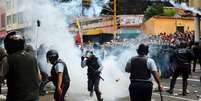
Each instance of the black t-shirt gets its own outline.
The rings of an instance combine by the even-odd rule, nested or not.
[[[8,88],[7,101],[22,101],[31,100],[37,98],[39,95],[39,89],[38,72],[37,63],[36,58],[32,55],[24,51],[19,51],[8,56],[9,71],[7,75],[7,82]]]

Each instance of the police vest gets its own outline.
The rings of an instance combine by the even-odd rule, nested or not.
[[[98,62],[98,60],[94,55],[91,60],[87,60],[86,63],[86,64],[88,67],[88,74],[92,74],[97,70],[98,70],[100,66]]]
[[[176,59],[176,63],[179,64],[190,64],[191,60],[193,59],[193,55],[190,50],[185,48],[181,48],[181,49],[176,50],[176,55],[175,53]]]
[[[63,64],[64,66],[63,77],[62,84],[66,84],[65,83],[70,81],[70,79],[67,68],[66,64],[60,59],[58,60],[57,60],[55,64],[53,66],[51,70],[52,81],[55,86],[57,85],[58,79],[58,75],[56,71],[55,66],[59,63]]]
[[[141,81],[148,80],[151,76],[151,75],[150,71],[147,66],[147,57],[142,57],[138,56],[131,59],[131,72],[130,79],[133,80],[143,80]]]

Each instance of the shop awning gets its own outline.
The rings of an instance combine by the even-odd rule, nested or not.
[[[103,30],[99,28],[95,28],[97,29],[91,29],[85,30],[81,33],[84,35],[98,35],[104,32],[103,31]]]

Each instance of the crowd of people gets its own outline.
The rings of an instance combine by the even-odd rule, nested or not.
[[[101,61],[106,56],[111,54],[116,55],[120,54],[124,50],[128,49],[136,43],[144,43],[138,45],[137,50],[137,56],[132,57],[127,63],[125,67],[125,72],[130,73],[130,84],[129,89],[130,97],[131,101],[151,101],[152,92],[153,86],[151,74],[157,83],[160,92],[164,90],[160,82],[160,76],[159,69],[160,65],[157,65],[157,59],[160,60],[157,56],[151,55],[148,56],[148,53],[153,54],[150,49],[153,44],[151,40],[162,40],[167,43],[176,44],[174,48],[170,47],[165,49],[162,44],[158,46],[162,48],[160,50],[156,51],[158,54],[162,54],[164,50],[171,48],[172,49],[171,54],[169,54],[169,59],[170,63],[174,64],[174,70],[172,74],[172,78],[170,84],[170,89],[166,92],[172,94],[174,90],[174,86],[179,75],[182,75],[183,81],[183,95],[186,96],[187,94],[187,79],[191,72],[191,61],[194,61],[194,63],[192,71],[195,72],[196,64],[197,60],[201,63],[201,45],[199,42],[195,42],[193,45],[189,44],[193,41],[194,34],[190,32],[183,35],[182,33],[177,32],[176,34],[172,35],[161,34],[157,36],[145,37],[141,41],[135,40],[129,40],[119,41],[117,40],[105,43],[101,45],[97,43],[93,44],[86,44],[82,47],[83,53],[81,57],[81,67],[87,67],[88,87],[89,94],[92,98],[94,91],[98,101],[103,101],[102,93],[99,87],[100,81],[105,79],[100,76],[103,69]],[[4,48],[0,48],[0,80],[1,84],[6,78],[8,90],[6,101],[39,101],[39,96],[43,89],[46,83],[52,81],[55,87],[54,96],[55,101],[65,101],[65,96],[70,86],[70,76],[66,64],[63,60],[59,58],[59,53],[55,49],[45,50],[45,46],[41,45],[37,51],[38,52],[34,52],[33,47],[25,44],[25,38],[19,34],[15,32],[9,32],[4,41]],[[46,73],[45,74],[46,70],[43,70],[43,67],[48,65],[48,63],[52,65],[49,77]],[[43,63],[45,58],[47,63]],[[116,48],[119,51],[115,51]]]
[[[194,42],[195,32],[193,31],[179,32],[180,31],[173,33],[164,33],[166,32],[162,33],[162,32],[156,35],[153,35],[149,36],[149,41],[153,41],[154,43],[166,45],[170,45],[174,46],[178,44],[180,43],[178,42],[184,41],[188,43],[190,45],[192,45]]]

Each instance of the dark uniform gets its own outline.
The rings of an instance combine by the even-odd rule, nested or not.
[[[170,85],[170,89],[166,92],[169,92],[171,95],[173,92],[174,86],[176,82],[177,77],[180,75],[182,75],[183,83],[183,95],[185,96],[187,93],[187,81],[188,77],[191,72],[191,61],[192,61],[194,56],[191,50],[182,46],[182,47],[176,50],[175,53],[172,58],[174,58],[175,59],[176,67],[175,71],[172,77],[172,79]]]
[[[7,83],[8,89],[7,100],[5,101],[35,101],[35,99],[37,99],[39,95],[39,88],[38,71],[36,59],[34,56],[24,51],[19,51],[8,56],[9,71],[7,75]]]
[[[9,68],[8,72],[6,76],[7,80],[7,86],[8,88],[7,97],[6,101],[38,101],[39,99],[39,75],[36,58],[32,55],[24,50],[25,40],[21,35],[16,33],[17,32],[10,32],[8,34],[4,40],[4,45],[6,50],[8,54],[8,62]]]
[[[201,69],[201,50],[198,42],[196,42],[195,45],[193,45],[192,49],[194,54],[193,65],[193,72],[195,72],[197,60],[199,62],[200,66]]]
[[[93,94],[93,91],[95,91],[97,98],[98,101],[103,101],[103,99],[101,97],[101,93],[99,89],[100,77],[101,72],[102,68],[102,64],[99,61],[97,57],[96,58],[94,54],[93,56],[93,53],[90,54],[92,55],[84,59],[84,57],[82,57],[82,67],[88,66],[87,72],[88,78],[88,91],[90,92],[90,96],[94,95]]]
[[[59,60],[58,59],[54,65],[53,63],[53,66],[51,70],[51,75],[53,83],[55,86],[56,88],[57,86],[58,78],[56,68],[55,70],[55,66],[59,63],[63,64],[64,68],[63,73],[63,78],[61,86],[62,92],[61,96],[60,94],[59,96],[56,92],[54,95],[55,100],[58,101],[65,101],[64,96],[65,98],[65,95],[70,85],[70,79],[67,68],[66,64],[60,59]],[[58,89],[55,89],[55,93],[56,91]]]

